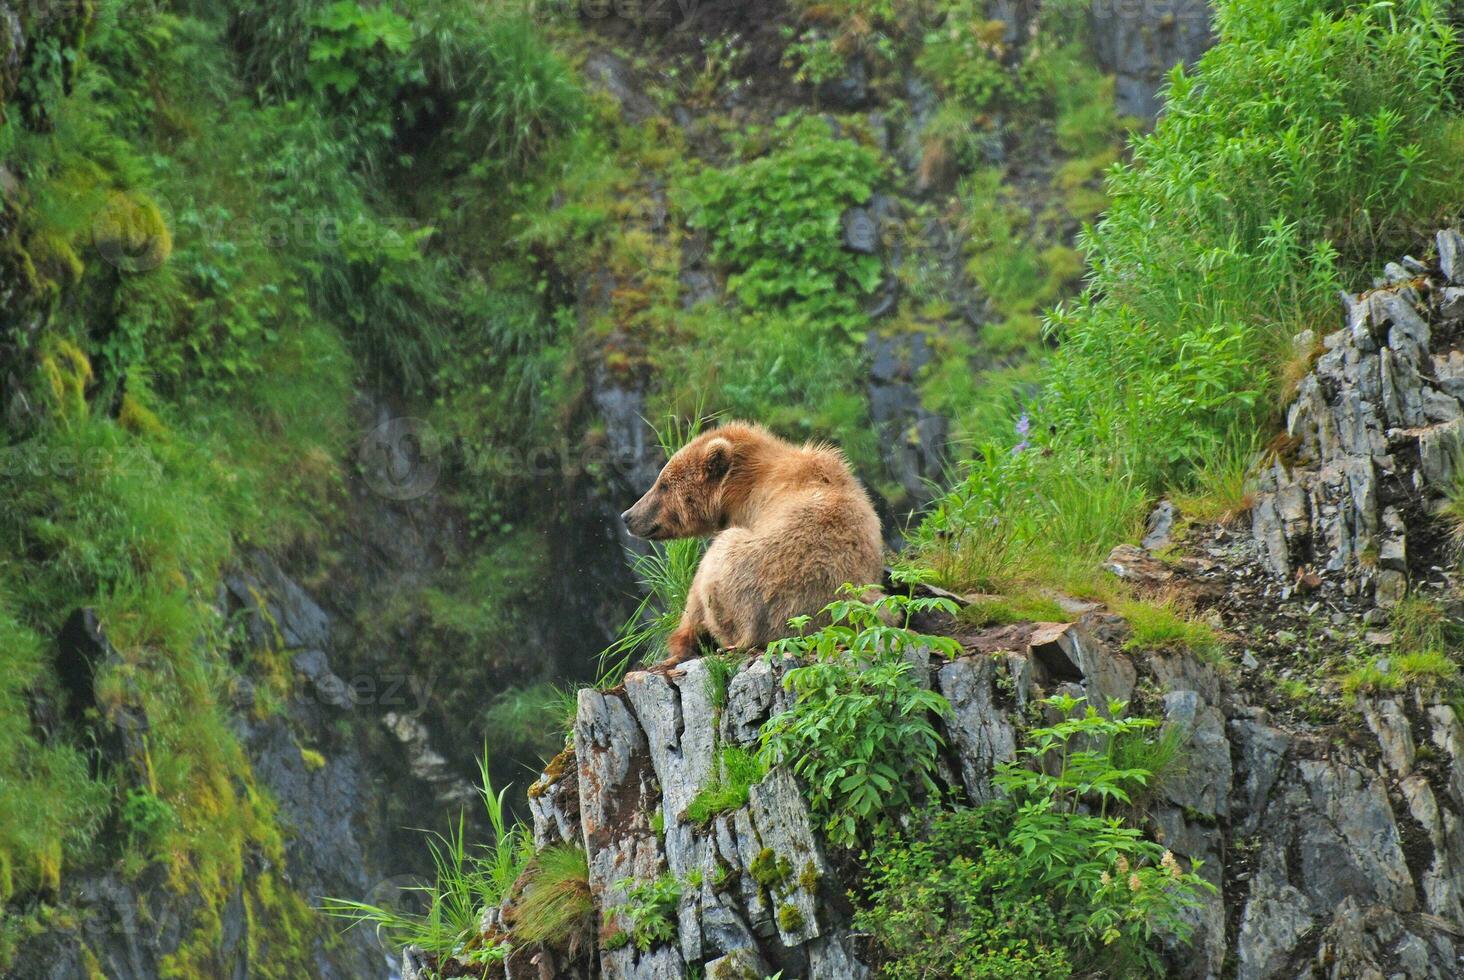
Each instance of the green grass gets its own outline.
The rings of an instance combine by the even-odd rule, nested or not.
[[[349,898],[325,898],[320,909],[349,923],[350,927],[369,925],[398,950],[412,944],[435,956],[455,955],[469,964],[484,966],[501,961],[507,950],[505,943],[485,938],[479,929],[483,908],[500,903],[534,857],[532,837],[528,827],[509,823],[504,798],[507,790],[494,791],[486,755],[480,759],[480,794],[492,835],[489,844],[476,848],[468,846],[463,815],[445,835],[431,835],[427,842],[435,872],[433,883],[416,889],[425,900],[425,911],[379,906]]]
[[[1130,651],[1191,652],[1206,658],[1217,658],[1222,648],[1221,641],[1212,627],[1195,619],[1177,606],[1173,600],[1144,601],[1140,600],[1124,600],[1117,605],[1116,610],[1130,625],[1132,633],[1123,648]]]
[[[546,681],[525,686],[511,688],[494,696],[483,711],[482,722],[485,738],[491,757],[510,759],[525,763],[536,759],[545,763],[564,747],[564,693],[558,686]]]
[[[615,685],[636,662],[651,663],[666,657],[666,641],[679,624],[696,570],[707,544],[701,539],[680,539],[663,543],[652,542],[649,553],[631,555],[632,570],[643,591],[643,597],[633,614],[622,626],[615,641],[599,655],[598,683],[602,687]],[[693,421],[684,424],[678,416],[670,416],[656,432],[667,459],[701,431],[707,416],[698,411],[689,416]]]
[[[572,844],[558,844],[543,849],[530,861],[523,874],[522,887],[513,903],[511,929],[514,939],[523,942],[545,944],[564,951],[572,961],[592,943],[595,910],[589,888],[587,857],[582,847]]]
[[[1442,652],[1393,653],[1384,657],[1375,657],[1353,669],[1343,676],[1341,683],[1343,694],[1349,701],[1359,695],[1393,692],[1412,687],[1427,689],[1445,689],[1455,684],[1459,676],[1459,666]]]
[[[1183,487],[1172,494],[1173,501],[1183,517],[1190,522],[1233,524],[1248,514],[1254,502],[1253,479],[1260,460],[1259,434],[1253,432],[1231,436],[1214,456],[1198,464],[1189,476]]]
[[[1010,597],[995,596],[978,598],[962,608],[956,618],[962,623],[978,627],[995,626],[1026,622],[1065,622],[1071,618],[1056,600],[1040,595],[1018,594]]]
[[[754,752],[734,746],[724,746],[717,754],[711,781],[689,803],[684,815],[686,820],[694,824],[705,825],[717,816],[740,808],[748,802],[750,788],[764,777],[765,770]]]
[[[1131,539],[1148,499],[1170,487],[1216,497],[1220,516],[1244,503],[1244,440],[1266,426],[1296,332],[1336,322],[1336,289],[1366,283],[1376,256],[1413,248],[1416,232],[1464,201],[1464,187],[1450,166],[1460,134],[1450,82],[1457,42],[1434,6],[1411,2],[1404,11],[1344,8],[1303,0],[1276,4],[1230,0],[1216,10],[1220,41],[1192,69],[1171,75],[1166,109],[1152,133],[1132,141],[1132,161],[1109,172],[1109,212],[1080,238],[1091,274],[1082,298],[1052,311],[1048,328],[1058,346],[1041,378],[1044,393],[1029,407],[1035,462],[1010,463],[1011,434],[978,444],[972,469],[913,536],[919,552],[952,587],[1000,591],[1023,578],[1068,582],[1114,544]]]
[[[1391,614],[1390,623],[1394,638],[1394,649],[1406,653],[1444,652],[1461,649],[1464,644],[1464,621],[1450,616],[1439,602],[1418,597],[1410,597],[1398,603]]]

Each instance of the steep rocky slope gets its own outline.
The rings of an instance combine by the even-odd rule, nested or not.
[[[1386,625],[1403,593],[1452,601],[1456,579],[1437,520],[1457,458],[1461,406],[1457,384],[1464,276],[1457,232],[1439,234],[1436,260],[1405,259],[1363,296],[1346,296],[1341,330],[1296,341],[1312,366],[1299,383],[1282,442],[1255,501],[1252,535],[1222,526],[1195,526],[1171,542],[1172,507],[1157,510],[1146,546],[1117,548],[1107,567],[1138,590],[1184,595],[1229,639],[1223,656],[1136,647],[1126,622],[1100,606],[1066,602],[1076,621],[962,629],[948,619],[918,625],[956,637],[963,654],[951,661],[918,657],[917,675],[951,701],[941,778],[958,797],[989,799],[994,766],[1015,758],[1024,730],[1042,719],[1039,698],[1064,691],[1103,705],[1115,698],[1185,734],[1184,764],[1141,809],[1145,830],[1183,859],[1196,860],[1218,891],[1197,911],[1192,947],[1170,950],[1172,976],[1454,978],[1464,967],[1464,726],[1456,703],[1424,677],[1345,688],[1333,668],[1381,650],[1375,669],[1388,675]],[[601,948],[568,962],[563,951],[520,946],[505,961],[506,976],[708,977],[783,976],[841,978],[864,976],[865,938],[850,929],[846,893],[858,866],[823,840],[795,777],[776,769],[752,788],[747,805],[700,826],[687,818],[687,806],[710,781],[719,746],[754,746],[763,722],[789,705],[782,681],[792,662],[762,657],[745,664],[722,689],[703,660],[668,674],[636,671],[617,690],[581,692],[571,745],[530,791],[536,846],[572,842],[586,849]],[[668,875],[682,882],[674,939],[644,951],[612,941],[629,887]],[[1320,704],[1289,698],[1283,680],[1307,676]],[[484,926],[500,936],[508,910],[488,910]],[[405,975],[432,975],[409,951]]]

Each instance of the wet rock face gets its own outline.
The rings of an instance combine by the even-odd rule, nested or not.
[[[1160,107],[1157,93],[1167,73],[1177,64],[1192,64],[1214,43],[1214,36],[1210,28],[1210,5],[1203,0],[1094,0],[1089,9],[1089,19],[1097,55],[1103,68],[1115,74],[1117,107],[1120,112],[1148,121],[1154,119]]]
[[[1464,240],[1453,230],[1438,233],[1439,267],[1430,267],[1409,258],[1394,270],[1387,283],[1359,297],[1345,296],[1345,325],[1319,341],[1308,333],[1297,338],[1298,351],[1318,350],[1313,370],[1302,379],[1287,415],[1286,445],[1262,476],[1252,518],[1255,538],[1271,571],[1282,580],[1309,573],[1319,575],[1328,590],[1362,604],[1390,605],[1401,599],[1409,587],[1433,578],[1439,544],[1426,533],[1427,516],[1439,507],[1454,479],[1464,442],[1464,356],[1459,347],[1464,325],[1464,277],[1463,262]]]
[[[1183,859],[1204,861],[1200,870],[1219,890],[1190,916],[1195,929],[1190,945],[1170,950],[1172,977],[1261,979],[1304,976],[1453,977],[1464,954],[1464,728],[1452,708],[1421,695],[1360,702],[1359,733],[1344,746],[1333,731],[1282,721],[1249,704],[1227,675],[1189,654],[1126,655],[1114,619],[1095,611],[1078,623],[1008,625],[961,638],[969,655],[929,665],[929,682],[953,703],[945,728],[951,790],[975,801],[992,798],[992,769],[1015,757],[1033,700],[1062,691],[1094,700],[1139,697],[1144,712],[1187,734],[1182,764],[1145,804],[1145,830]],[[705,662],[692,661],[677,675],[630,674],[621,693],[583,692],[573,745],[531,792],[538,846],[569,840],[587,848],[602,942],[623,927],[614,906],[624,901],[628,879],[645,882],[668,874],[684,882],[674,940],[646,951],[599,949],[584,970],[611,978],[681,977],[699,967],[708,975],[865,977],[868,951],[850,931],[840,898],[848,889],[793,776],[776,770],[752,788],[747,805],[698,825],[686,819],[686,807],[710,780],[719,746],[754,746],[761,723],[788,704],[781,680],[794,662],[757,659],[729,681],[724,704],[713,703]]]

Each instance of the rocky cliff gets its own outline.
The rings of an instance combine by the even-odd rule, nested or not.
[[[988,800],[994,766],[1013,759],[1042,697],[1063,691],[1101,703],[1117,698],[1185,735],[1184,764],[1142,809],[1143,828],[1218,887],[1197,913],[1191,945],[1169,950],[1172,976],[1454,978],[1464,967],[1464,725],[1447,692],[1388,663],[1390,612],[1404,593],[1448,604],[1456,583],[1437,522],[1457,457],[1461,409],[1456,379],[1464,282],[1459,235],[1447,230],[1437,237],[1437,258],[1392,264],[1375,290],[1346,298],[1341,327],[1323,337],[1297,338],[1306,362],[1286,431],[1263,474],[1250,534],[1225,526],[1191,526],[1181,541],[1170,540],[1171,507],[1157,511],[1145,546],[1117,548],[1107,567],[1138,590],[1185,596],[1227,641],[1220,656],[1143,648],[1122,619],[1099,605],[1063,600],[1075,621],[964,629],[949,618],[922,626],[956,637],[963,655],[951,660],[921,658],[917,675],[951,702],[941,779],[958,798]],[[789,704],[782,680],[793,662],[763,657],[746,664],[724,685],[701,660],[672,673],[634,672],[615,691],[582,691],[571,744],[530,791],[537,847],[566,842],[584,846],[601,948],[569,960],[563,950],[519,946],[505,962],[505,976],[712,977],[856,978],[867,974],[865,938],[851,929],[846,894],[857,867],[822,838],[795,777],[776,769],[751,788],[747,805],[699,825],[686,808],[712,778],[719,747],[755,745],[761,724]],[[610,941],[630,887],[669,875],[681,882],[674,939],[644,951]],[[1337,669],[1371,655],[1374,683],[1344,683]],[[486,924],[498,931],[509,910],[488,910]],[[409,953],[406,976],[432,975]]]

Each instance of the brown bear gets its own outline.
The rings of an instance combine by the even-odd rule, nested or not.
[[[692,440],[666,463],[651,489],[621,517],[629,531],[638,537],[655,540],[715,535],[695,575],[679,626],[669,639],[669,666],[696,655],[700,638],[707,634],[722,648],[748,650],[789,634],[788,620],[801,615],[815,615],[835,597],[842,584],[866,585],[879,582],[883,565],[881,526],[871,502],[840,451],[828,445],[794,446],[755,424],[731,421]]]

